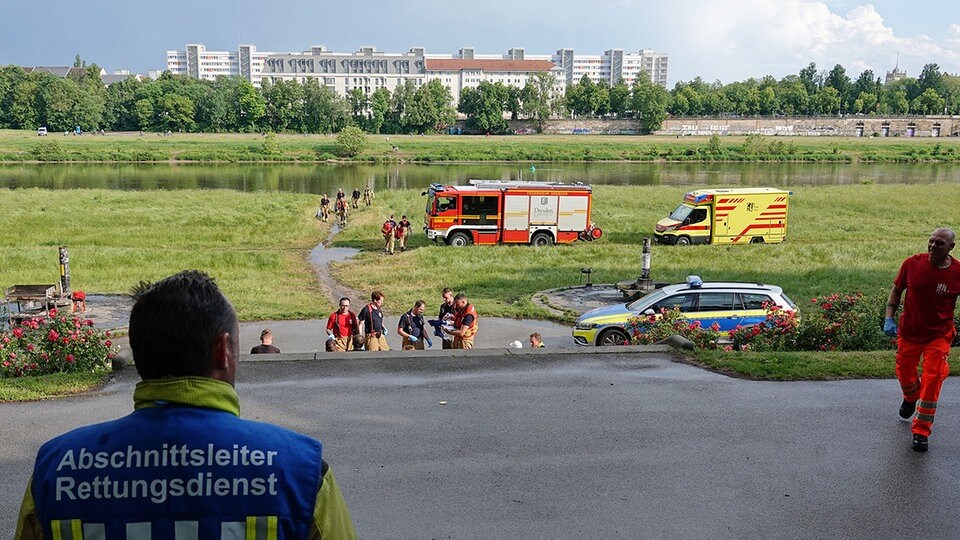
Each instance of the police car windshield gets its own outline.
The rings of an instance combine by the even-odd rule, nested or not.
[[[681,204],[670,214],[669,219],[680,222],[684,221],[689,215],[693,209],[693,208],[684,204]]]
[[[653,292],[646,295],[631,303],[627,304],[627,309],[634,311],[638,311],[641,307],[650,305],[658,301],[666,296],[666,294],[663,289],[658,289]]]

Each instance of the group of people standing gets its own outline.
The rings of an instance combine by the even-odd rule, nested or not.
[[[381,233],[384,238],[384,253],[393,255],[396,244],[401,252],[405,252],[407,239],[410,233],[412,225],[405,214],[401,217],[400,221],[396,221],[392,213],[387,220],[382,224]]]
[[[442,300],[436,320],[425,321],[423,315],[427,304],[422,300],[417,300],[412,308],[399,317],[396,330],[402,341],[402,350],[420,350],[434,345],[430,335],[441,338],[442,349],[472,349],[479,322],[476,310],[468,301],[464,292],[454,295],[451,289],[445,287],[442,292]],[[371,301],[357,313],[351,310],[350,298],[340,298],[338,309],[328,317],[326,328],[326,350],[330,352],[359,350],[374,351],[390,351],[385,337],[388,333],[382,309],[384,297],[380,291],[374,291],[371,295]],[[427,331],[428,324],[434,328],[433,334]]]

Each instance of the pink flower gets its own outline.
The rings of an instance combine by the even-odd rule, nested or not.
[[[59,338],[59,333],[55,330],[51,329],[48,334],[48,340],[52,342],[56,342]]]
[[[74,355],[70,354],[68,354],[65,359],[67,363],[71,364],[75,362],[75,358]]]
[[[33,343],[28,343],[26,349],[27,347],[27,350],[32,352],[33,351],[35,347]]]
[[[11,365],[9,361],[4,361],[2,364],[3,367],[9,367]]]
[[[107,348],[108,346],[108,348],[112,346],[112,342],[110,340],[106,340],[104,343]]]
[[[22,337],[23,333],[23,329],[18,327],[19,328],[14,328],[12,331],[13,336],[17,338],[18,338]]]
[[[89,319],[85,319],[83,324],[84,324],[87,326],[93,326],[94,324],[93,320]]]
[[[55,318],[58,312],[56,308],[51,308],[49,311],[49,317],[51,318]]]

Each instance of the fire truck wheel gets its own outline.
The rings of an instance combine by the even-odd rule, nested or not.
[[[691,244],[691,240],[688,236],[682,235],[684,236],[679,236],[676,241],[676,245],[689,245]]]
[[[617,329],[610,329],[601,333],[597,341],[597,346],[604,346],[623,345],[628,342],[628,336],[624,331]]]
[[[541,247],[549,245],[553,243],[553,239],[550,233],[541,231],[534,234],[531,239],[531,244],[537,247]]]
[[[449,245],[457,247],[461,247],[466,246],[472,243],[471,240],[467,234],[460,232],[452,234],[449,240]]]
[[[765,243],[763,237],[752,237],[750,243],[759,244]]]

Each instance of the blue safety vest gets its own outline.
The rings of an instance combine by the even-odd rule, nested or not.
[[[245,420],[225,411],[172,404],[140,409],[118,420],[78,429],[43,444],[38,454],[32,482],[33,498],[47,538],[56,540],[139,539],[197,540],[202,539],[307,539],[322,476],[322,446],[318,440],[272,425]]]

